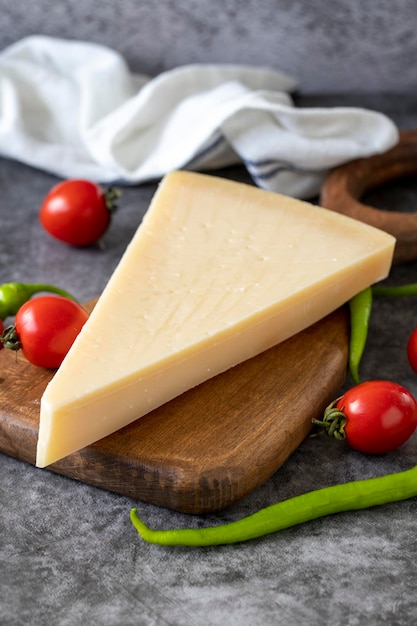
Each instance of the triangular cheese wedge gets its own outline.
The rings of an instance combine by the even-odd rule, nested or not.
[[[42,396],[36,465],[44,467],[110,434],[199,383],[263,351],[314,323],[349,300],[356,293],[387,275],[391,264],[395,239],[384,232],[323,208],[247,185],[196,173],[174,172],[164,178],[143,221],[79,336]]]

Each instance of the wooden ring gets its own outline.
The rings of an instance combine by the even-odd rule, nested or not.
[[[378,209],[360,202],[360,198],[369,190],[397,178],[417,175],[417,130],[401,131],[399,143],[389,151],[380,155],[354,160],[331,171],[323,184],[320,197],[321,206],[347,215],[381,229],[393,235],[397,239],[394,255],[394,263],[403,263],[417,260],[417,213],[405,213]]]

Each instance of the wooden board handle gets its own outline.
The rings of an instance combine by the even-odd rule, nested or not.
[[[397,240],[394,256],[394,263],[410,262],[417,259],[417,213],[407,213],[383,210],[378,209],[361,202],[360,199],[366,191],[380,186],[391,180],[417,174],[417,130],[410,130],[401,132],[399,142],[395,147],[383,154],[361,159],[357,159],[335,169],[328,175],[321,190],[320,203],[323,207],[342,213],[386,231],[394,236]]]

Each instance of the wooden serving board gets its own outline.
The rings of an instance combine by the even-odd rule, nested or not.
[[[342,308],[318,323],[281,344],[191,390],[114,434],[40,471],[52,471],[113,492],[182,512],[200,514],[223,509],[242,498],[268,479],[300,444],[311,430],[311,418],[320,416],[325,407],[335,396],[346,376],[349,331],[348,312]],[[4,349],[0,353],[0,452],[34,465],[38,432],[40,398],[53,372],[34,367],[21,356]]]

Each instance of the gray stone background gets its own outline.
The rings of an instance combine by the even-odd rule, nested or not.
[[[178,513],[142,503],[50,473],[0,454],[0,626],[301,626],[414,626],[417,622],[417,498],[360,512],[353,511],[325,518],[247,543],[203,549],[167,549],[142,542],[129,522],[129,509],[137,505],[145,522],[156,528],[216,525],[241,518],[279,500],[325,486],[397,471],[417,465],[417,432],[400,451],[376,459],[320,438],[308,438],[275,475],[241,502],[224,511],[201,518]],[[234,62],[267,65],[290,73],[300,84],[300,106],[361,105],[387,112],[401,128],[417,128],[416,60],[417,46],[417,0],[324,0],[239,2],[235,0],[167,0],[147,2],[128,0],[0,0],[0,49],[29,34],[42,34],[94,41],[110,46],[124,55],[133,69],[153,75],[181,64],[197,62]],[[71,250],[47,237],[38,226],[38,208],[47,191],[58,181],[52,175],[0,158],[0,281],[45,279],[64,286],[84,301],[99,295],[148,206],[155,184],[123,189],[123,207],[108,234],[105,249]],[[375,304],[362,376],[365,380],[376,376],[398,380],[417,395],[417,379],[407,364],[404,348],[409,333],[417,324],[415,297],[400,302],[381,298]],[[417,184],[414,178],[371,193],[373,203],[394,210],[416,210]],[[389,282],[400,284],[417,281],[417,262],[393,268]],[[243,172],[234,170],[227,174],[239,178]]]
[[[45,34],[62,37],[89,40],[110,46],[122,53],[135,70],[152,75],[175,66],[197,62],[244,63],[269,66],[287,72],[298,80],[301,92],[358,92],[381,91],[399,93],[415,89],[417,74],[417,3],[413,0],[264,0],[244,2],[240,0],[36,0],[0,0],[0,49],[29,34]]]

